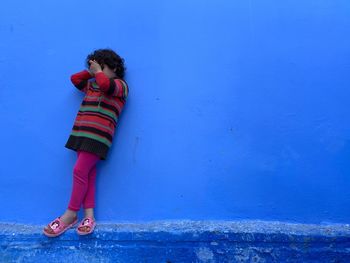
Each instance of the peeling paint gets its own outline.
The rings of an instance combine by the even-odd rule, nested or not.
[[[197,258],[202,262],[206,263],[207,262],[215,262],[214,260],[214,256],[213,252],[209,249],[205,247],[200,247],[202,248],[197,249],[195,253],[196,253]]]

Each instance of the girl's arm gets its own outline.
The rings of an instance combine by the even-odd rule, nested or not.
[[[72,75],[71,76],[71,81],[76,88],[85,93],[86,93],[88,85],[88,80],[93,77],[88,70],[85,70],[81,71]]]
[[[105,93],[110,96],[114,96],[121,97],[125,99],[128,95],[128,89],[127,85],[123,80],[119,79],[108,78],[103,72],[96,72],[95,75],[96,82],[100,89]]]

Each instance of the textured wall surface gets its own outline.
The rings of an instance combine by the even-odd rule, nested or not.
[[[350,261],[349,247],[350,243],[350,225],[322,225],[291,224],[276,222],[250,221],[235,222],[201,221],[179,221],[165,222],[159,221],[145,224],[99,224],[95,231],[92,235],[79,237],[71,230],[57,238],[47,238],[41,234],[41,227],[16,224],[0,224],[0,258],[6,262],[68,262],[105,263],[109,262],[118,263],[130,262],[169,263],[191,263],[256,262],[262,263],[299,262],[334,262],[341,263]]]
[[[350,2],[346,0],[264,1],[247,0],[227,1],[219,0],[131,1],[21,1],[15,0],[2,3],[0,21],[0,91],[1,137],[0,196],[1,204],[0,221],[39,224],[47,223],[66,210],[71,191],[72,171],[77,154],[64,148],[83,95],[70,84],[70,74],[83,69],[85,56],[95,48],[112,47],[125,58],[130,92],[108,160],[98,165],[96,218],[105,221],[139,221],[177,219],[206,220],[218,219],[223,220],[257,219],[312,223],[345,223],[350,221],[350,165],[350,88],[350,15]]]

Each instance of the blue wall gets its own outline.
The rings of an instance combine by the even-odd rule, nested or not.
[[[77,155],[64,147],[83,95],[70,84],[69,76],[83,68],[86,55],[96,48],[112,47],[125,58],[130,92],[108,160],[98,164],[96,218],[101,221],[143,221],[159,219],[254,219],[320,223],[321,222],[350,222],[350,121],[350,73],[350,2],[345,0],[265,1],[244,0],[232,1],[215,0],[137,1],[46,1],[4,1],[0,18],[0,112],[1,116],[0,191],[1,208],[0,221],[46,223],[66,210],[71,191],[72,169]]]

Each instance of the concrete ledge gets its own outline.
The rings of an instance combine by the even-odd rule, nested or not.
[[[317,225],[259,221],[154,221],[147,223],[118,223],[114,224],[99,222],[94,233],[88,236],[78,236],[73,228],[57,238],[48,238],[41,233],[44,226],[7,223],[0,223],[0,262],[90,262],[111,262],[115,263],[124,262],[174,263],[183,262],[215,262],[219,263],[228,262],[350,262],[350,225]]]

